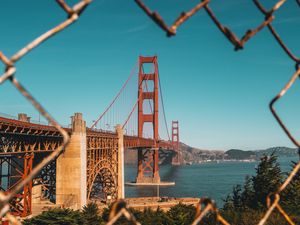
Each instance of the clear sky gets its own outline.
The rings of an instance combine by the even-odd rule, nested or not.
[[[169,38],[137,7],[133,0],[95,0],[84,13],[77,23],[37,48],[17,64],[17,77],[61,124],[68,124],[70,116],[75,112],[82,112],[88,124],[98,117],[123,84],[140,55],[158,55],[160,75],[164,91],[164,98],[168,120],[179,120],[181,140],[193,146],[205,149],[221,149],[225,150],[230,148],[259,149],[275,146],[293,146],[272,116],[268,108],[269,101],[279,92],[294,72],[294,64],[282,50],[266,28],[248,42],[243,51],[235,52],[232,45],[228,42],[215,26],[203,9],[180,27],[175,37]],[[65,19],[65,13],[57,5],[54,0],[7,0],[1,2],[0,13],[1,28],[0,43],[0,50],[10,56],[34,38]],[[252,1],[240,0],[214,0],[210,5],[223,23],[229,26],[241,37],[247,29],[256,27],[264,18]],[[294,0],[289,0],[276,15],[274,25],[287,44],[294,52],[300,54],[300,9]],[[38,114],[8,82],[0,87],[0,112],[15,115],[19,112],[25,112],[37,119]],[[300,134],[300,125],[299,116],[300,111],[299,96],[300,87],[297,83],[281,102],[276,105],[280,114],[294,133]],[[187,10],[200,1],[166,0],[164,1],[145,1],[154,9],[159,10],[170,24],[183,9]],[[276,1],[264,1],[270,7]],[[72,4],[76,1],[66,1]]]

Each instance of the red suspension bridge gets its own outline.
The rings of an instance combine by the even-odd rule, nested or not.
[[[159,161],[161,157],[169,154],[172,158],[172,164],[177,165],[183,162],[179,147],[179,130],[178,121],[172,121],[172,137],[170,137],[165,111],[159,74],[157,57],[146,57],[140,56],[138,62],[119,92],[100,117],[88,129],[81,113],[76,113],[72,118],[71,128],[64,128],[71,137],[70,143],[59,157],[44,168],[37,177],[36,177],[21,190],[10,203],[10,210],[14,215],[25,216],[32,214],[32,208],[36,202],[40,203],[44,198],[60,206],[79,209],[91,199],[113,199],[124,198],[124,169],[123,165],[124,159],[124,149],[137,149],[137,171],[136,184],[160,184],[159,167]],[[1,177],[0,182],[2,190],[8,192],[24,179],[40,161],[62,144],[63,138],[59,132],[51,125],[43,125],[31,122],[26,114],[20,114],[18,119],[0,117],[0,163]],[[33,198],[34,193],[40,193],[37,198]]]

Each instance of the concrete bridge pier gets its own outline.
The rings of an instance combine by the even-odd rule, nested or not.
[[[56,169],[56,204],[60,205],[63,207],[71,208],[75,210],[80,209],[86,204],[87,200],[87,168],[86,145],[86,122],[84,121],[81,113],[75,113],[75,115],[71,117],[72,129],[72,133],[69,145],[66,148],[63,154],[61,154],[57,160]]]
[[[118,125],[116,126],[116,130],[118,137],[118,183],[117,198],[120,199],[124,199],[125,197],[124,177],[124,132],[122,128],[122,125]]]

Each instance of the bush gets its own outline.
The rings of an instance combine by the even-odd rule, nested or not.
[[[143,211],[144,212],[134,213],[137,220],[143,225],[153,225],[151,224],[160,225],[170,225],[174,224],[172,220],[170,219],[166,213],[159,208],[156,209],[158,210],[153,210],[149,208],[148,208]]]
[[[103,223],[104,222],[102,218],[99,214],[99,210],[97,204],[93,203],[91,203],[83,207],[82,215],[85,221],[85,224],[88,225],[99,225]]]
[[[41,214],[28,220],[25,220],[23,224],[26,225],[75,225],[79,224],[81,225],[85,223],[85,219],[83,217],[81,212],[68,209],[64,209],[57,208],[44,212]]]
[[[167,214],[171,220],[172,220],[174,225],[188,225],[192,224],[196,214],[196,208],[192,205],[187,205],[180,203],[175,206],[171,207],[171,208],[167,213]]]
[[[269,156],[265,155],[262,157],[258,166],[256,169],[256,174],[251,177],[246,177],[245,183],[243,188],[239,185],[235,186],[232,193],[228,195],[224,201],[224,210],[232,210],[239,211],[249,209],[262,210],[266,209],[266,200],[268,195],[277,191],[283,180],[283,175],[280,168],[279,164],[277,161],[277,156],[273,153]]]
[[[271,154],[270,156],[263,156],[256,170],[256,174],[251,177],[246,177],[245,183],[242,189],[240,185],[234,186],[232,193],[228,195],[224,201],[224,206],[221,212],[225,219],[232,224],[242,224],[253,225],[258,223],[258,222],[263,216],[266,210],[266,200],[268,195],[276,192],[284,180],[284,177],[281,171],[275,155]],[[299,205],[300,199],[300,172],[298,172],[294,178],[284,191],[281,194],[280,204],[293,220],[296,224],[300,224],[300,217],[298,216],[300,213]],[[267,224],[274,225],[287,224],[286,220],[275,210],[274,211],[268,220]],[[296,165],[296,163],[292,163],[293,169]]]

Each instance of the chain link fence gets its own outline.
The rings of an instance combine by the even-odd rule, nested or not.
[[[183,12],[175,21],[171,26],[167,25],[159,13],[153,11],[141,0],[135,0],[138,6],[163,30],[164,30],[169,37],[175,35],[178,28],[180,26],[188,19],[198,12],[200,9],[204,9],[216,26],[233,45],[235,50],[242,50],[247,41],[248,41],[264,28],[267,27],[272,35],[282,48],[289,58],[295,62],[295,68],[296,72],[294,73],[289,81],[279,93],[271,101],[269,105],[271,112],[290,140],[300,149],[300,144],[286,126],[276,111],[274,105],[291,87],[300,75],[300,59],[294,54],[292,52],[283,41],[272,24],[275,19],[274,13],[279,10],[286,0],[279,0],[271,9],[267,9],[257,0],[252,1],[265,17],[264,21],[255,28],[249,30],[240,38],[229,28],[223,25],[218,19],[211,8],[209,6],[210,0],[203,0],[188,12]],[[297,165],[296,165],[283,183],[275,193],[269,193],[267,200],[267,210],[259,222],[259,225],[262,225],[266,223],[271,215],[276,209],[281,214],[288,224],[295,224],[289,216],[280,205],[280,195],[286,188],[300,169],[300,160]],[[216,220],[225,225],[229,224],[220,214],[212,200],[208,199],[201,199],[199,203],[197,215],[193,223],[194,224],[198,224],[208,212],[214,212],[216,216]],[[295,0],[299,7],[300,7],[300,0]]]
[[[4,216],[13,224],[21,224],[18,220],[9,213],[9,202],[22,187],[36,176],[41,169],[59,156],[69,141],[69,137],[67,133],[50,115],[43,107],[25,88],[16,78],[16,63],[32,50],[76,21],[84,10],[91,2],[91,0],[83,0],[71,7],[62,0],[56,0],[58,4],[67,14],[67,19],[57,26],[41,35],[23,48],[10,58],[0,52],[0,59],[5,65],[5,71],[0,77],[0,83],[9,82],[29,101],[44,118],[60,132],[63,137],[63,145],[58,148],[33,169],[29,176],[20,182],[11,192],[7,193],[0,192],[0,217]],[[171,26],[167,25],[159,13],[151,11],[151,9],[140,0],[134,0],[137,4],[160,28],[166,32],[167,36],[171,36],[176,35],[177,30],[184,22],[195,14],[201,9],[205,10],[216,26],[233,45],[235,50],[243,50],[245,43],[266,27],[267,27],[272,35],[282,48],[289,58],[295,62],[295,72],[288,83],[284,87],[272,100],[269,106],[272,113],[277,121],[291,141],[300,149],[300,144],[286,126],[277,113],[274,106],[277,101],[287,92],[294,83],[300,74],[300,59],[292,53],[282,40],[276,30],[272,25],[275,18],[274,14],[287,0],[279,0],[272,8],[268,10],[257,0],[253,0],[254,3],[265,17],[261,24],[255,28],[247,31],[241,38],[237,37],[232,30],[221,23],[215,15],[213,11],[209,6],[210,0],[203,0],[188,12],[183,12],[175,21]],[[268,208],[264,215],[260,220],[259,225],[265,224],[275,209],[281,214],[288,224],[295,224],[289,216],[280,205],[280,195],[300,169],[300,163],[299,161],[284,182],[275,193],[270,193],[267,199],[267,204]],[[215,204],[211,199],[205,198],[201,198],[197,208],[196,218],[192,224],[199,224],[208,213],[212,213],[216,216],[216,220],[222,224],[227,225],[229,224],[220,214]],[[121,217],[125,217],[128,221],[137,225],[141,225],[127,208],[125,202],[120,201],[113,204],[110,214],[108,225],[115,224]],[[300,7],[300,0],[295,0],[299,7]]]

